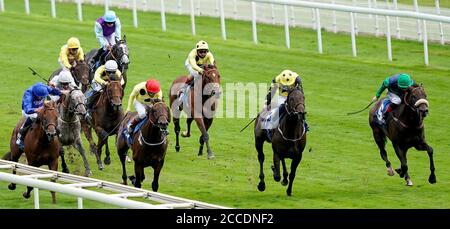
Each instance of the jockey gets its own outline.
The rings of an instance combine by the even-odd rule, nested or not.
[[[266,97],[266,101],[265,103],[266,109],[271,110],[270,115],[271,119],[270,123],[270,127],[265,129],[272,129],[277,127],[280,119],[286,111],[285,106],[282,106],[285,102],[287,98],[289,89],[298,88],[303,93],[302,81],[300,77],[297,73],[290,70],[284,70],[277,76],[272,80],[272,84]],[[279,96],[275,97],[276,101],[275,107],[271,108],[272,98],[277,90]],[[305,125],[306,131],[309,131],[309,128],[305,119]]]
[[[67,44],[63,45],[61,48],[60,54],[58,60],[58,61],[63,69],[63,71],[70,71],[70,70],[74,65],[76,61],[80,61],[84,60],[84,53],[82,48],[81,48],[79,39],[74,37],[72,37],[68,39]]]
[[[101,58],[106,52],[106,51],[111,49],[116,43],[116,39],[120,41],[121,35],[121,23],[119,19],[116,15],[114,11],[107,11],[104,15],[96,20],[94,29],[95,29],[96,38],[100,44],[101,48],[97,52],[92,58],[89,63],[92,69],[94,69],[95,65]]]
[[[92,111],[94,102],[100,93],[98,93],[108,82],[105,80],[109,80],[108,79],[111,74],[115,74],[117,77],[121,79],[121,84],[122,86],[125,82],[120,71],[116,62],[116,61],[112,60],[108,60],[105,64],[105,65],[100,66],[95,72],[94,76],[94,80],[92,84],[92,89],[87,92],[86,93],[86,97],[87,101],[86,105],[88,110],[87,115],[86,113],[88,119]]]
[[[408,88],[414,84],[414,82],[408,74],[404,73],[400,73],[387,78],[383,81],[381,86],[377,91],[375,96],[373,97],[372,102],[376,102],[386,88],[388,89],[388,98],[384,99],[377,112],[377,117],[380,123],[384,124],[386,115],[390,112],[394,110],[402,101],[405,92]]]
[[[179,99],[180,103],[182,102],[185,95],[186,95],[190,88],[198,78],[200,78],[204,71],[200,66],[204,64],[211,64],[215,65],[214,55],[209,51],[208,43],[202,40],[197,43],[195,48],[191,50],[185,62],[185,67],[189,73],[186,83],[181,90],[179,95]]]
[[[34,121],[37,117],[37,111],[43,106],[45,98],[49,95],[60,95],[61,93],[59,89],[47,86],[40,82],[35,84],[26,90],[23,96],[22,103],[22,116],[26,118],[26,120],[18,132],[17,137],[16,144],[20,146],[18,147],[23,150],[24,144],[23,146],[23,141],[26,134],[29,128]]]
[[[138,114],[131,120],[127,127],[127,131],[130,136],[133,132],[135,127],[141,120],[145,118],[147,114],[145,106],[148,105],[150,106],[157,102],[163,101],[163,95],[161,90],[159,81],[154,79],[150,79],[145,82],[142,82],[136,85],[130,95],[126,112],[129,112],[131,109],[132,104],[133,104]]]

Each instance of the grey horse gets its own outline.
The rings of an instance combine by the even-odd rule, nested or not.
[[[61,95],[60,102],[58,106],[58,114],[59,112],[58,124],[60,132],[60,141],[61,145],[60,149],[60,153],[62,161],[62,171],[68,173],[69,173],[65,160],[64,155],[64,151],[63,146],[73,146],[79,151],[84,162],[85,170],[85,176],[91,176],[92,174],[89,164],[87,160],[85,151],[82,145],[80,115],[82,118],[86,114],[85,101],[85,97],[81,90],[77,88],[74,88],[69,91],[63,90]]]

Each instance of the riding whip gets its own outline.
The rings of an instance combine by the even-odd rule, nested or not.
[[[376,100],[375,101],[371,101],[366,107],[360,110],[355,112],[351,112],[347,113],[347,115],[351,115],[359,113],[365,110],[371,106]]]
[[[32,74],[37,76],[46,82],[49,83],[49,80],[48,80],[43,77],[32,68],[30,67],[27,68],[30,69],[32,72]]]
[[[257,119],[257,117],[256,117],[252,119],[245,127],[240,130],[240,132],[241,132],[246,129],[249,125]]]

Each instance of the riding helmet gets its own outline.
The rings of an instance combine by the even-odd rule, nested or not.
[[[413,85],[413,82],[411,78],[408,74],[403,73],[398,76],[398,85],[400,88],[405,89]]]
[[[114,11],[107,11],[104,16],[104,20],[105,22],[112,23],[116,21],[116,15]]]
[[[160,90],[160,85],[159,81],[153,79],[149,79],[148,81],[147,79],[146,86],[146,90],[151,93],[158,93]]]
[[[203,40],[199,41],[196,45],[196,50],[209,50],[209,48],[207,42]]]
[[[78,38],[72,37],[68,39],[67,43],[67,47],[72,49],[73,48],[80,48],[80,42]]]
[[[45,84],[39,83],[35,85],[34,84],[32,91],[34,95],[34,96],[39,97],[45,97],[49,94],[47,86],[43,85]]]
[[[297,78],[298,74],[290,70],[285,70],[281,72],[279,76],[280,78],[280,83],[287,86],[293,85],[295,82],[296,76]]]
[[[117,70],[118,66],[116,62],[117,61],[112,60],[108,60],[105,64],[105,67],[106,71],[110,71],[112,72]]]
[[[61,83],[70,83],[72,78],[72,76],[70,72],[68,71],[62,71],[59,75],[58,82]]]

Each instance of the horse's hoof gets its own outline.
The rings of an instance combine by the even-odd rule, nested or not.
[[[93,175],[93,174],[90,170],[86,170],[85,173],[85,177],[89,177]]]
[[[8,187],[9,190],[15,190],[16,188],[16,184],[9,184]]]
[[[104,160],[105,165],[110,165],[111,163],[110,157],[106,157]]]
[[[213,153],[209,153],[211,154],[208,154],[207,159],[211,159],[215,158],[214,154]]]
[[[287,191],[287,195],[290,196],[292,196],[292,192],[291,191]]]
[[[69,173],[69,169],[67,168],[63,168],[62,171],[64,173]]]
[[[429,180],[428,180],[430,184],[435,184],[436,182],[436,176],[433,174],[432,173],[429,177]]]
[[[179,152],[180,150],[180,146],[175,146],[176,152]]]
[[[129,176],[129,178],[133,185],[135,185],[136,177],[134,176]]]
[[[102,164],[99,164],[98,166],[99,170],[103,170],[104,168]]]
[[[413,184],[411,180],[409,179],[407,180],[406,181],[406,186],[413,186]]]
[[[266,187],[264,182],[260,182],[257,187],[258,187],[258,190],[262,192],[266,190],[265,189]]]
[[[390,168],[387,168],[387,172],[388,176],[393,176],[394,175],[394,171],[393,171],[392,167],[388,167]]]
[[[190,137],[190,133],[186,132],[188,131],[183,131],[181,134],[181,136],[185,138],[189,138]]]
[[[277,176],[275,175],[273,176],[275,181],[278,182],[281,180],[281,176]]]
[[[24,191],[23,196],[25,199],[29,199],[31,195],[29,193],[25,192]]]
[[[286,186],[288,183],[288,181],[287,180],[283,180],[281,183],[282,186]]]
[[[203,152],[201,151],[199,151],[198,156],[202,156],[203,154]]]

